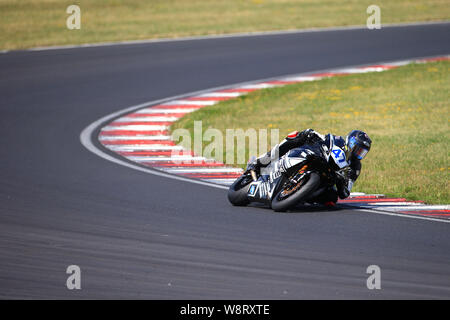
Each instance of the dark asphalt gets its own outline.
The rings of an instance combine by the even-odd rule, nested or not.
[[[450,24],[384,28],[380,31],[350,30],[236,38],[215,39],[32,52],[12,52],[0,55],[0,254],[0,298],[140,298],[163,299],[181,298],[200,299],[229,298],[237,299],[362,298],[450,298],[450,224],[380,215],[353,210],[301,212],[282,214],[259,208],[234,208],[228,204],[224,190],[153,176],[111,163],[91,153],[80,144],[79,134],[88,124],[110,113],[138,103],[217,86],[292,73],[350,65],[450,53]],[[82,289],[77,291],[66,290],[66,266],[79,265],[82,271]],[[366,267],[373,264],[381,266],[382,290],[366,289]]]

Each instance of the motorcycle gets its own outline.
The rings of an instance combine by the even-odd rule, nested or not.
[[[333,186],[338,178],[347,178],[349,167],[344,150],[345,146],[339,146],[335,144],[335,140],[333,135],[328,134],[324,143],[317,143],[292,149],[279,159],[273,161],[258,174],[255,170],[251,170],[248,165],[246,170],[228,189],[228,199],[234,206],[245,206],[253,202],[261,202],[267,204],[276,212],[284,212],[301,203],[313,202],[314,198]]]

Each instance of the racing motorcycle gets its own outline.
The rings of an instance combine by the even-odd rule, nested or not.
[[[292,208],[301,203],[307,203],[335,184],[338,177],[346,178],[349,171],[349,165],[343,148],[337,146],[333,135],[327,134],[324,143],[317,143],[292,149],[278,160],[273,161],[265,168],[261,168],[259,175],[247,165],[247,169],[228,189],[228,199],[234,206],[245,206],[252,202],[261,202],[269,205],[274,211],[282,212]]]

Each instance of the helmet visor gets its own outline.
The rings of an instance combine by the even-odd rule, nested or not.
[[[362,160],[367,154],[369,150],[366,149],[358,146],[355,146],[355,148],[353,152],[357,159]]]

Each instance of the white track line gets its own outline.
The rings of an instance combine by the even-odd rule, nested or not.
[[[405,218],[409,218],[422,220],[433,221],[437,222],[450,223],[450,220],[440,219],[417,215],[403,214],[399,213],[395,213],[384,211],[377,210],[371,209],[373,210],[367,209],[357,209],[360,211],[366,212],[379,214],[382,215],[395,216]]]
[[[213,39],[238,38],[247,37],[272,36],[294,34],[325,32],[358,30],[367,30],[367,25],[351,25],[353,26],[331,27],[323,27],[300,29],[263,31],[255,32],[232,33],[228,34],[220,34],[201,36],[195,36],[179,38],[143,39],[145,40],[132,40],[112,42],[94,43],[90,43],[78,45],[69,45],[38,47],[27,49],[27,51],[67,50],[68,49],[72,49],[98,47],[113,46],[135,45],[159,43],[189,41],[199,41]],[[442,20],[440,21],[402,23],[383,23],[381,28],[398,28],[414,26],[421,26],[441,24],[448,24],[448,20]],[[7,53],[12,50],[2,50],[0,53]]]
[[[399,206],[397,207],[391,204],[391,206],[382,206],[384,205],[379,206],[379,205],[371,207],[369,208],[373,208],[376,207],[381,209],[382,210],[402,211],[431,210],[450,210],[450,206],[446,205],[441,206],[437,205],[422,205],[418,206],[417,204],[413,205],[403,206]],[[361,205],[361,207],[370,207],[365,205]]]

